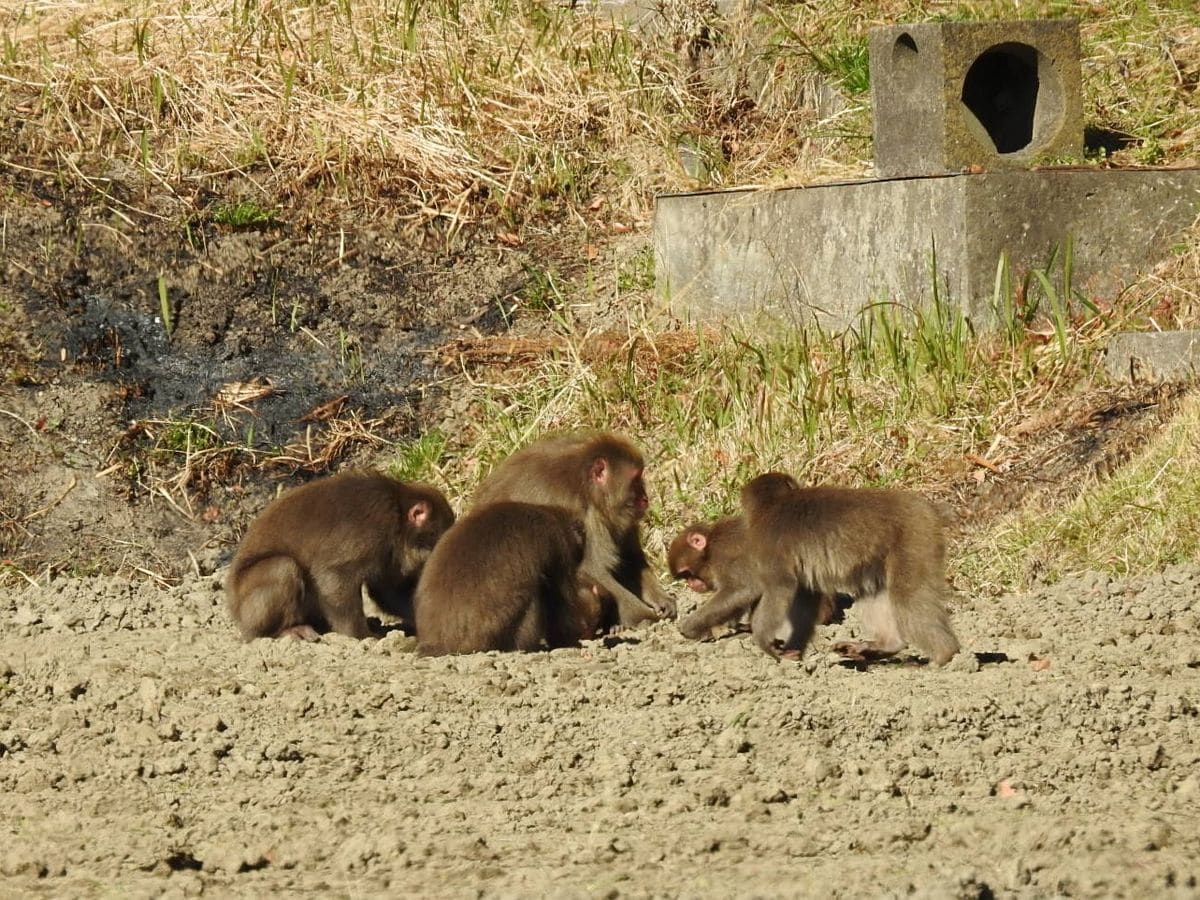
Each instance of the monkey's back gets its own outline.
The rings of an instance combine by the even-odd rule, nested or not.
[[[889,554],[898,554],[905,560],[931,561],[936,567],[944,564],[945,544],[942,518],[933,504],[919,494],[895,489],[818,486],[795,489],[785,496],[777,496],[760,508],[747,508],[747,523],[765,552],[790,561],[799,574],[810,584],[837,585],[838,589],[856,589],[884,584],[884,563]],[[847,565],[851,559],[858,561],[854,566]]]
[[[497,465],[478,487],[473,498],[473,505],[477,507],[504,501],[560,506],[574,513],[582,512],[588,502],[585,488],[591,463],[598,456],[628,460],[640,466],[642,459],[640,452],[626,439],[609,433],[587,430],[538,440],[512,454]]]
[[[526,632],[536,633],[534,641],[547,640],[553,646],[560,631],[571,629],[562,622],[574,616],[574,576],[583,556],[583,529],[578,519],[561,507],[502,500],[482,506],[460,519],[437,543],[423,570],[415,595],[414,614],[420,652],[424,655],[502,650],[533,649]]]
[[[253,521],[242,540],[231,567],[231,578],[236,582],[239,573],[258,561],[271,556],[288,556],[303,565],[316,558],[330,568],[363,564],[369,556],[385,557],[393,552],[391,545],[378,539],[380,534],[410,534],[405,522],[406,509],[417,500],[427,500],[439,527],[428,529],[428,534],[412,534],[413,539],[431,541],[455,519],[443,494],[428,485],[402,482],[376,471],[355,470],[316,480],[292,489],[271,502]]]

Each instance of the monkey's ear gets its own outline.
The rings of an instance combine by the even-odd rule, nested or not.
[[[410,523],[416,527],[420,528],[425,526],[431,514],[431,507],[428,501],[421,500],[411,506],[408,511],[407,517]]]
[[[686,540],[689,546],[698,551],[704,551],[707,545],[707,537],[701,532],[692,531],[687,534]]]
[[[598,457],[592,463],[590,475],[591,479],[594,483],[603,485],[607,482],[609,474],[609,469],[607,460],[603,457]]]

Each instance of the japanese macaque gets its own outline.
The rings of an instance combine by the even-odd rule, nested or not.
[[[751,628],[759,647],[773,656],[801,657],[823,608],[821,598],[839,591],[853,596],[867,639],[835,645],[836,651],[851,659],[868,660],[891,656],[910,643],[942,666],[959,651],[944,600],[948,592],[944,568],[945,544],[942,519],[933,504],[913,493],[893,490],[828,487],[803,488],[787,474],[769,473],[753,478],[742,490],[741,501],[746,524],[746,557],[761,596],[752,616]]]
[[[580,640],[594,636],[600,621],[600,601],[591,587],[580,583],[579,570],[585,556],[585,530],[582,520],[560,507],[513,502],[497,502],[476,508],[453,526],[433,550],[418,584],[414,606],[419,653],[428,656],[497,650],[524,651],[577,646]]]
[[[603,608],[601,626],[606,629],[675,616],[675,604],[651,572],[642,547],[639,524],[649,504],[643,477],[644,465],[641,453],[624,437],[608,433],[588,431],[536,441],[500,463],[478,489],[473,502],[481,506],[505,500],[562,507],[583,522],[586,534],[585,553],[580,572],[581,583],[600,598]]]
[[[360,639],[372,635],[361,601],[363,585],[380,609],[412,622],[412,595],[422,567],[441,536],[453,524],[455,516],[445,497],[433,486],[401,482],[378,472],[353,471],[314,481],[291,490],[274,500],[252,523],[241,542],[226,581],[227,607],[245,639],[289,636],[313,641],[322,633],[333,631]]]
[[[696,639],[708,638],[713,628],[748,615],[762,594],[746,557],[747,531],[743,517],[729,517],[715,522],[691,524],[671,542],[668,551],[668,566],[673,577],[684,580],[692,590],[698,593],[716,593],[697,610],[680,620],[679,629],[687,638]],[[836,597],[830,594],[821,594],[819,600],[821,605],[816,616],[818,625],[842,620]]]

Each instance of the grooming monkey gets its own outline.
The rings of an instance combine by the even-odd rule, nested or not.
[[[698,523],[691,525],[674,538],[668,548],[668,566],[673,577],[685,580],[690,589],[698,593],[714,592],[712,597],[698,609],[678,622],[681,633],[692,640],[706,638],[716,626],[739,619],[749,613],[760,598],[761,592],[747,560],[747,532],[744,518],[739,516],[726,518],[710,523]],[[835,596],[822,593],[817,618],[818,625],[840,621],[840,612]]]
[[[479,507],[460,519],[436,545],[419,580],[414,605],[419,654],[428,656],[496,650],[523,651],[577,646],[580,640],[594,636],[600,621],[600,602],[590,587],[580,585],[579,570],[585,555],[585,531],[582,521],[561,507],[512,502],[498,502]]]
[[[746,524],[746,559],[761,596],[750,623],[757,643],[769,655],[801,657],[821,613],[821,596],[842,592],[852,595],[868,639],[838,644],[834,649],[846,657],[863,660],[888,657],[911,643],[938,665],[945,665],[960,649],[946,610],[945,545],[942,520],[932,503],[915,494],[894,490],[823,487],[803,488],[787,474],[770,472],[752,479],[742,490],[741,501]]]
[[[353,471],[314,481],[288,491],[268,505],[252,523],[241,542],[226,581],[227,607],[245,639],[291,636],[313,641],[322,632],[333,631],[360,639],[372,635],[362,605],[361,589],[365,584],[378,607],[412,622],[412,594],[424,562],[441,536],[455,520],[446,498],[436,489],[425,484],[400,482],[379,472]]]
[[[580,572],[582,586],[594,588],[603,605],[601,626],[606,629],[619,625],[628,627],[647,620],[674,617],[676,605],[651,573],[641,543],[639,524],[648,506],[642,455],[628,439],[612,433],[586,431],[536,441],[501,462],[478,488],[474,500],[477,507],[505,500],[559,506],[582,520],[586,532],[585,553]]]

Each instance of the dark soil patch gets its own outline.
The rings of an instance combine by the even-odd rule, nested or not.
[[[187,553],[201,547],[200,564],[210,565],[279,478],[315,474],[346,463],[366,461],[386,443],[410,439],[438,417],[440,374],[432,351],[453,335],[505,328],[529,266],[529,253],[477,240],[451,248],[435,234],[415,236],[377,222],[351,229],[320,208],[277,210],[268,225],[239,229],[212,224],[204,207],[169,198],[130,204],[63,194],[38,182],[5,185],[4,251],[0,259],[0,363],[4,372],[0,422],[0,556],[26,571],[46,567],[92,570],[139,567],[169,578],[191,564]],[[195,453],[216,448],[202,460],[209,470],[184,471]]]

